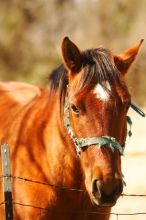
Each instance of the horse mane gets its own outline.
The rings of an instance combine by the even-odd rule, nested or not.
[[[119,75],[120,77],[119,71],[116,66],[113,58],[110,51],[107,49],[102,48],[98,48],[96,49],[91,49],[87,50],[82,53],[82,63],[83,73],[78,84],[79,84],[78,92],[80,91],[88,85],[92,81],[96,82],[94,83],[99,83],[106,88],[106,84],[104,83],[114,81],[121,83],[120,82]],[[64,101],[68,83],[68,72],[64,65],[62,64],[57,68],[50,73],[49,78],[50,83],[51,87],[51,95],[58,89],[59,89],[59,93],[60,101]]]

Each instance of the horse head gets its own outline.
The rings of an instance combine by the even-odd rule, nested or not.
[[[125,144],[127,132],[127,112],[131,102],[131,97],[128,90],[125,79],[125,76],[128,70],[135,58],[142,42],[142,40],[133,47],[127,50],[123,53],[119,55],[114,55],[108,49],[100,48],[82,51],[67,37],[65,37],[62,44],[62,52],[65,66],[68,72],[68,85],[66,97],[65,124],[69,134],[76,148],[84,175],[85,181],[85,185],[91,199],[95,204],[105,206],[113,206],[123,191],[123,184],[121,166],[121,157]]]

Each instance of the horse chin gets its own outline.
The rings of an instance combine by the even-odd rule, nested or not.
[[[94,197],[93,195],[91,198],[91,201],[94,206],[103,207],[112,207],[116,204],[116,200],[112,202],[104,202],[99,199]]]

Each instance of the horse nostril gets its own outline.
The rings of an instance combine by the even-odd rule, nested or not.
[[[119,179],[109,182],[106,183],[96,179],[94,181],[93,179],[92,186],[92,192],[94,196],[99,198],[100,200],[103,197],[120,197],[118,196],[122,193],[123,189],[123,186],[122,181],[123,180]]]
[[[92,182],[92,192],[94,195],[100,199],[102,195],[101,194],[100,186],[98,185],[100,185],[100,181],[96,179]]]
[[[115,204],[123,189],[123,185],[121,179],[113,179],[109,181],[110,180],[105,181],[96,179],[92,181],[92,193],[94,197],[94,200],[95,198],[97,202],[98,200],[98,205],[106,204],[113,205]]]
[[[119,197],[123,190],[123,184],[121,179],[115,179],[110,182],[104,183],[102,185],[102,191],[105,196],[113,197],[116,196],[114,197]]]

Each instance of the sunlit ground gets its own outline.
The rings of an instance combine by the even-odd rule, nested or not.
[[[143,118],[132,110],[129,111],[129,116],[131,116],[133,123],[132,130],[133,134],[131,140],[129,141],[125,150],[125,154],[122,159],[122,164],[124,176],[125,176],[126,186],[124,189],[124,193],[127,194],[145,194],[146,196],[146,118]],[[146,197],[121,197],[118,201],[117,205],[112,209],[112,212],[119,213],[123,213],[127,214],[134,213],[140,213],[145,212],[146,214]],[[128,215],[126,216],[118,216],[118,220],[146,220],[146,215]],[[116,220],[117,216],[112,215],[110,220]],[[145,107],[145,111],[146,113],[146,109]]]

